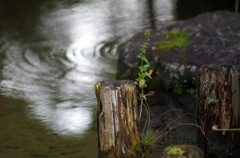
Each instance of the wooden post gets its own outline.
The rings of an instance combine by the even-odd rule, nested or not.
[[[136,84],[132,81],[102,81],[104,82],[99,82],[95,85],[95,89],[98,102],[98,109],[97,114],[99,151],[98,156],[100,158],[137,158],[141,154],[140,139],[138,131],[138,120],[137,97]]]
[[[239,152],[240,148],[239,143],[239,135],[240,131],[236,130],[239,126],[240,103],[239,98],[239,74],[234,66],[226,65],[221,66],[217,65],[206,65],[200,67],[197,79],[197,114],[203,122],[204,126],[204,132],[208,139],[208,142],[201,132],[199,132],[199,145],[203,150],[216,153],[221,156],[226,153],[233,152]]]

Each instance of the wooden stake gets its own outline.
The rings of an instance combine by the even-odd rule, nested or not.
[[[95,85],[95,89],[98,102],[97,120],[98,126],[98,145],[99,149],[98,158],[137,158],[141,154],[140,139],[138,131],[138,122],[137,93],[135,83],[132,81],[102,81],[104,82],[99,82]]]
[[[197,78],[197,114],[202,121],[203,121],[205,134],[208,138],[208,142],[201,132],[199,135],[199,144],[202,149],[215,152],[219,154],[223,154],[230,151],[239,152],[235,149],[239,149],[239,135],[240,131],[230,130],[235,128],[239,128],[240,101],[239,98],[239,74],[234,66],[226,65],[222,66],[214,65],[205,65],[200,68],[198,77]]]

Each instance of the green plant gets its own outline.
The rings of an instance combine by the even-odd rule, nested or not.
[[[144,125],[141,136],[141,144],[144,150],[142,151],[147,153],[147,150],[152,148],[156,142],[160,140],[171,131],[181,126],[194,126],[198,128],[202,131],[203,131],[202,126],[196,125],[198,124],[188,123],[183,123],[179,122],[180,119],[187,115],[191,115],[196,117],[199,119],[196,115],[192,114],[184,114],[174,120],[170,121],[164,128],[155,132],[149,128],[150,120],[150,109],[148,104],[145,98],[149,95],[144,93],[144,89],[147,88],[147,81],[148,79],[152,79],[151,75],[153,71],[152,67],[149,61],[146,56],[146,49],[148,48],[150,40],[149,38],[150,34],[148,31],[144,31],[146,32],[144,33],[146,38],[144,43],[140,46],[140,55],[136,57],[138,58],[142,61],[139,67],[139,72],[136,81],[137,84],[140,89],[140,93],[139,97],[141,102],[140,105],[140,110],[139,118],[140,120],[143,107],[146,109],[147,114],[147,118]],[[175,32],[168,35],[173,36],[175,36],[175,34],[179,34]],[[170,110],[173,111],[175,110]],[[143,155],[145,154],[144,152]]]
[[[145,31],[146,40],[145,41],[140,47],[140,55],[136,57],[139,58],[141,61],[141,66],[140,64],[139,69],[138,78],[136,80],[139,87],[141,89],[140,98],[146,100],[146,96],[144,92],[144,88],[148,87],[147,86],[147,78],[148,78],[152,79],[151,75],[153,71],[151,68],[151,65],[146,56],[146,50],[148,47],[150,41],[149,37],[151,32]]]
[[[142,135],[141,139],[141,143],[143,147],[143,148],[147,148],[154,144],[154,143],[156,139],[156,135],[152,130],[148,130],[144,135]]]
[[[159,128],[147,129],[146,132],[143,133],[141,137],[141,142],[143,149],[146,153],[153,149],[156,145],[156,143],[162,140],[164,136],[165,136],[170,132],[182,126],[194,126],[200,130],[207,140],[208,140],[204,132],[203,123],[201,119],[196,115],[192,113],[187,113],[181,115],[175,119],[173,120],[168,120],[167,122],[163,123],[163,126]],[[198,119],[199,121],[201,125],[200,125],[193,123],[189,123],[181,122],[180,120],[186,116],[192,116]],[[182,113],[182,110],[177,109],[174,109],[167,111],[160,116],[159,120],[165,119],[163,117],[172,112],[174,112],[174,113],[178,111]],[[168,151],[173,153],[174,150],[170,150]]]
[[[167,38],[167,40],[158,42],[156,44],[157,48],[156,49],[164,52],[168,52],[172,50],[173,49],[179,49],[185,53],[188,46],[192,43],[190,39],[189,38],[188,33],[183,31],[171,31],[173,32],[168,32],[163,35]]]
[[[152,79],[151,75],[153,71],[152,67],[149,61],[146,56],[146,50],[148,47],[150,41],[149,36],[150,36],[150,32],[149,31],[145,31],[144,36],[145,34],[145,39],[144,43],[140,45],[140,55],[137,56],[137,58],[139,58],[141,62],[140,66],[137,68],[139,69],[138,76],[136,79],[137,84],[140,90],[140,95],[139,93],[140,101],[141,101],[140,106],[139,119],[141,119],[141,116],[143,107],[146,109],[147,115],[144,126],[142,131],[141,138],[141,144],[145,152],[147,151],[147,147],[148,148],[153,144],[156,139],[156,136],[153,131],[148,130],[148,128],[150,121],[150,109],[146,100],[147,94],[144,93],[144,89],[147,88],[147,81],[148,79]],[[143,157],[147,156],[143,153]]]
[[[150,40],[149,35],[150,37],[150,33],[149,31],[145,31],[144,36],[145,34],[145,41],[144,43],[140,45],[140,55],[136,56],[141,60],[141,64],[139,67],[138,78],[136,78],[137,84],[140,89],[140,95],[139,93],[141,104],[140,102],[140,107],[139,120],[141,117],[143,107],[143,105],[148,113],[146,121],[144,126],[143,131],[142,133],[144,134],[146,129],[149,124],[150,120],[150,112],[149,107],[146,101],[146,96],[148,96],[144,93],[144,89],[147,88],[147,79],[152,79],[151,75],[153,71],[151,68],[151,65],[149,61],[146,56],[146,50],[148,47]]]

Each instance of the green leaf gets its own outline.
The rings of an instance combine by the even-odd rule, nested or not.
[[[143,79],[147,76],[146,75],[145,73],[140,73],[138,74],[139,78],[139,79]]]
[[[146,64],[142,67],[144,67],[145,72],[148,71],[151,65],[150,64]]]
[[[146,49],[144,48],[139,49],[141,50],[141,52],[145,54],[146,53]]]
[[[145,55],[140,55],[136,57],[147,63],[148,65],[149,63],[149,62]]]
[[[150,77],[148,78],[152,79],[151,75],[150,75],[147,73],[145,73],[147,77]]]
[[[144,34],[145,36],[149,36],[150,34],[150,32],[149,31],[145,31]]]
[[[146,95],[142,93],[141,92],[140,97],[146,100]]]
[[[139,68],[141,72],[146,72],[148,69],[148,67],[144,66],[140,66]]]
[[[142,60],[148,64],[149,64],[149,62],[147,58],[145,57],[147,56],[142,56],[141,59]]]

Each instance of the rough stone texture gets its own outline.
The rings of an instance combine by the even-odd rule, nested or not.
[[[231,12],[219,11],[212,13],[205,13],[189,20],[175,22],[168,26],[163,27],[158,30],[151,32],[150,41],[151,39],[150,46],[147,51],[147,56],[154,67],[154,71],[152,84],[150,85],[150,89],[155,90],[171,91],[174,86],[170,76],[171,73],[177,73],[184,79],[191,80],[196,73],[199,67],[204,64],[211,64],[215,63],[222,64],[231,64],[235,65],[240,63],[240,14],[233,13]],[[134,79],[137,74],[137,68],[140,62],[136,57],[140,52],[140,46],[144,41],[144,34],[140,33],[133,37],[120,52],[118,67],[118,75],[120,79]],[[192,43],[187,49],[184,54],[180,49],[175,49],[169,52],[162,52],[156,49],[156,45],[155,43],[166,39],[163,34],[172,30],[184,31],[182,30],[189,32],[189,36],[192,42]],[[187,86],[194,86],[191,84]]]

